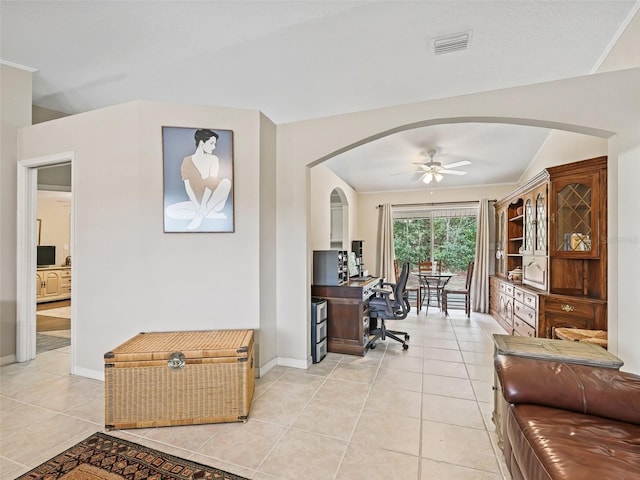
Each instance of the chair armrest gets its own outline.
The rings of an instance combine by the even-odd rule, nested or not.
[[[384,295],[391,295],[393,292],[393,290],[383,288],[375,287],[371,289],[373,292],[378,293]]]
[[[495,362],[496,373],[501,383],[503,396],[507,402],[515,404],[534,404],[563,409],[591,415],[599,416],[640,425],[640,376],[609,368],[574,364],[507,355],[496,355]]]

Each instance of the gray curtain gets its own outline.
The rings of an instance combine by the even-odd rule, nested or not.
[[[477,312],[488,313],[489,309],[489,291],[490,257],[490,234],[489,211],[489,203],[488,199],[482,199],[479,204],[476,245],[476,255],[472,285],[472,310]]]
[[[392,209],[390,204],[383,204],[379,208],[378,252],[378,276],[386,278],[387,282],[396,282],[393,263],[395,256],[393,237],[393,224]]]

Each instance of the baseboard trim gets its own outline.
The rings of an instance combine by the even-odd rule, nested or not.
[[[87,369],[82,367],[73,366],[71,369],[71,374],[89,378],[105,382],[104,381],[104,371],[96,371],[91,369]]]
[[[312,362],[310,356],[308,359],[304,360],[282,357],[277,357],[277,365],[295,368],[304,369],[308,369]]]
[[[17,358],[15,354],[11,354],[6,356],[0,357],[0,366],[8,365],[9,364],[16,363],[16,358]]]

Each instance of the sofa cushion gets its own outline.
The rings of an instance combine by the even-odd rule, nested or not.
[[[506,355],[497,355],[495,359],[496,372],[500,380],[505,400],[510,403],[519,404],[526,403],[560,408],[640,425],[640,376],[608,368],[565,363],[557,361],[544,360]]]
[[[553,479],[582,480],[605,479],[628,480],[640,478],[640,426],[606,419],[600,417],[536,405],[519,404],[510,406],[507,418],[507,434],[513,455],[524,478],[531,480]]]

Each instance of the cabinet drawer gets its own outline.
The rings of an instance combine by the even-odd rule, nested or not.
[[[531,337],[536,337],[536,330],[526,322],[516,317],[514,319],[514,329],[517,335]]]
[[[524,303],[524,300],[525,292],[519,288],[515,287],[514,290],[514,298],[518,301],[522,303]]]
[[[69,285],[61,287],[60,292],[60,294],[70,294],[71,292],[71,285]]]
[[[595,318],[595,309],[594,305],[587,303],[582,303],[578,301],[569,299],[565,300],[557,299],[547,299],[545,302],[545,312],[568,315],[590,319]]]
[[[59,273],[62,278],[69,277],[71,277],[71,271],[67,269],[68,270],[61,270]]]
[[[532,310],[537,310],[538,306],[538,296],[527,292],[525,292],[524,295],[524,301],[523,303],[530,308],[534,309]]]
[[[533,309],[528,307],[521,302],[515,301],[514,304],[514,315],[522,320],[526,322],[530,325],[535,327],[537,324],[537,312]]]
[[[505,284],[505,293],[508,295],[513,296],[514,292],[514,286],[510,284]]]

